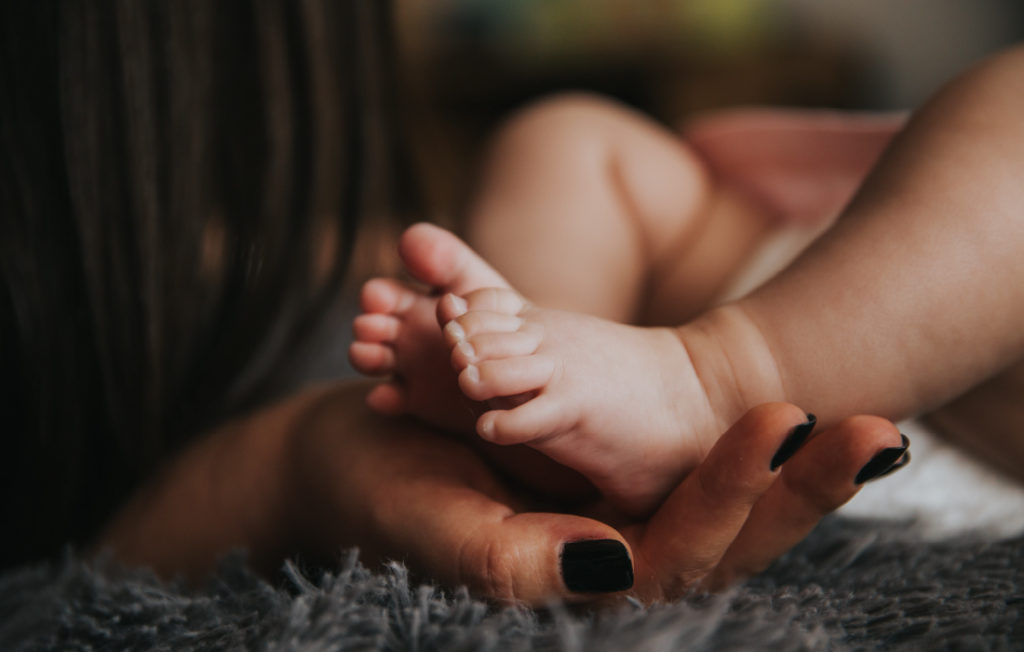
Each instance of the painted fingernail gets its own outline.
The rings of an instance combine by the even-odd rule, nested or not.
[[[813,414],[807,414],[807,420],[793,428],[773,457],[770,463],[770,469],[774,471],[793,456],[801,447],[806,441],[816,425],[816,416]]]
[[[855,484],[862,484],[868,481],[882,477],[898,470],[909,463],[910,457],[908,449],[910,443],[908,437],[901,433],[902,445],[898,447],[885,448],[874,456],[858,473],[854,480]]]
[[[632,587],[634,580],[632,562],[626,548],[621,542],[611,539],[572,541],[564,544],[561,555],[561,570],[564,583],[570,591],[580,593],[598,593],[622,591]]]
[[[445,332],[449,335],[450,338],[457,342],[465,340],[466,335],[464,330],[458,322],[451,320],[444,327]]]
[[[892,474],[906,466],[911,461],[911,454],[908,449],[893,465],[874,478],[873,479],[878,479]]]

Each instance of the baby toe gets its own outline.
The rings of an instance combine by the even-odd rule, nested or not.
[[[468,311],[488,311],[514,315],[522,311],[526,304],[522,296],[510,288],[496,287],[488,287],[476,290],[464,296]]]
[[[473,359],[466,359],[467,364],[482,360],[494,360],[535,354],[544,339],[540,325],[532,324],[523,324],[523,329],[509,333],[482,333],[466,340],[464,349],[473,354]],[[453,352],[461,347],[457,345]]]
[[[503,313],[484,311],[471,311],[454,320],[447,322],[442,330],[449,346],[453,347],[460,342],[487,333],[510,333],[519,330],[524,324],[522,319],[513,315]]]
[[[408,310],[413,304],[418,295],[414,290],[392,279],[384,278],[375,278],[366,282],[363,286],[360,293],[360,306],[365,313],[380,313],[401,314]]]
[[[408,411],[408,397],[406,389],[396,382],[388,382],[375,387],[366,395],[366,403],[375,412],[386,415],[400,415]]]
[[[408,271],[421,282],[459,294],[481,287],[506,285],[506,280],[464,242],[452,233],[432,224],[420,223],[409,227],[400,238],[399,253]]]
[[[458,377],[460,387],[465,395],[474,400],[482,401],[498,397],[509,396],[540,389],[551,379],[554,369],[554,364],[548,356],[531,355],[497,360],[486,360],[466,366]]]
[[[401,320],[392,315],[377,313],[359,315],[353,321],[353,336],[356,341],[375,343],[393,342],[397,337],[401,329]]]
[[[395,357],[394,350],[390,347],[380,343],[355,341],[349,346],[349,361],[358,372],[368,375],[386,375],[392,373],[395,368]]]
[[[516,331],[504,333],[489,332],[479,334],[471,338],[459,342],[452,350],[452,361],[455,368],[460,370],[466,366],[480,361],[532,355],[537,351],[542,341],[541,328],[537,326],[525,325],[523,329]]]
[[[460,296],[451,293],[447,293],[441,297],[437,304],[436,315],[438,323],[443,326],[445,324],[465,314],[468,310],[468,306],[466,300]]]
[[[491,410],[481,415],[477,422],[477,432],[483,438],[493,443],[504,445],[521,444],[543,440],[564,431],[565,427],[563,423],[565,412],[563,403],[541,394],[513,409],[501,410]],[[537,447],[544,452],[544,446]]]

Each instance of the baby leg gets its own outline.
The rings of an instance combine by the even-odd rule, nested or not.
[[[701,309],[763,235],[769,222],[753,203],[718,186],[694,151],[676,134],[624,106],[592,96],[566,95],[543,101],[519,114],[500,131],[492,146],[466,228],[467,242],[537,305],[586,313],[625,323],[643,322],[647,297],[667,268],[683,268],[672,299],[678,310],[692,314]]]
[[[676,135],[615,103],[584,96],[567,96],[543,102],[512,120],[496,139],[478,198],[470,215],[469,232],[477,234],[499,262],[527,286],[531,300],[624,321],[635,321],[647,290],[664,257],[699,234],[706,243],[710,231],[729,256],[716,255],[696,261],[688,288],[675,293],[675,303],[695,308],[706,302],[766,223],[740,210],[711,219],[706,214],[710,184],[700,162]],[[468,413],[459,396],[450,369],[439,361],[448,358],[432,318],[436,299],[391,281],[377,279],[365,285],[362,296],[364,313],[355,320],[355,340],[349,356],[355,368],[364,373],[394,377],[370,395],[371,406],[381,412],[413,414],[448,429],[465,422]],[[439,282],[439,271],[453,264],[444,254],[453,255],[444,236],[424,238],[421,226],[402,238],[402,256],[413,275],[431,285],[436,293],[463,293],[486,285],[505,286],[505,281],[492,270],[469,265],[467,273],[443,272],[449,276]],[[465,255],[479,260],[469,249]]]
[[[773,233],[785,228],[797,241],[808,242],[840,212],[890,139],[905,121],[905,115],[862,115],[820,111],[753,109],[712,113],[691,122],[680,135],[614,102],[583,95],[566,95],[540,102],[512,119],[494,141],[469,218],[466,240],[511,281],[514,286],[540,305],[583,312],[622,322],[656,325],[678,324],[706,309],[749,258]]]
[[[726,184],[714,182],[697,156],[678,135],[617,104],[590,96],[570,95],[541,102],[509,122],[496,139],[469,222],[469,232],[531,301],[626,322],[666,323],[702,309],[769,227],[772,216],[757,208],[728,187],[770,187],[764,180],[786,169],[783,179],[837,167],[821,165],[823,157],[791,154],[831,132],[829,126],[804,118],[780,120],[776,111],[704,120],[690,132]],[[379,411],[411,413],[450,429],[467,417],[465,406],[458,406],[454,383],[440,361],[447,358],[433,323],[434,299],[388,280],[371,280],[361,295],[365,314],[356,319],[351,361],[363,373],[396,376],[369,397]],[[402,242],[402,254],[416,276],[432,278],[446,249],[443,238],[426,247],[414,229]],[[489,271],[433,286],[437,292],[463,292],[487,285],[504,285]],[[793,125],[815,135],[795,145],[779,134],[793,135]],[[736,155],[737,141],[758,144],[745,158]],[[835,187],[833,176],[815,187]],[[851,150],[847,147],[827,147],[828,152]],[[795,201],[805,212],[808,201]]]
[[[712,193],[699,165],[679,139],[614,105],[569,98],[542,105],[512,124],[498,141],[490,178],[474,215],[476,231],[487,239],[509,227],[515,214],[545,218],[511,234],[531,244],[525,257],[522,250],[499,248],[509,269],[531,283],[569,261],[574,271],[587,273],[536,288],[549,302],[609,315],[638,300],[629,291],[588,294],[582,291],[583,281],[598,289],[606,276],[613,284],[619,274],[607,274],[630,265],[597,265],[595,250],[628,261],[631,255],[628,241],[615,237],[615,227],[625,225],[653,243],[663,243],[670,226],[692,240],[693,255],[670,261],[674,265],[632,266],[673,310],[701,308],[738,260],[735,254],[756,241],[775,217],[790,218],[777,208],[760,213],[721,187]],[[688,357],[671,331],[635,329],[570,313],[541,310],[511,292],[503,280],[494,284],[505,290],[469,296],[471,305],[442,312],[443,321],[461,317],[461,336],[449,328],[463,391],[495,408],[476,423],[486,440],[505,443],[525,442],[582,472],[629,511],[644,511],[693,466],[730,422],[729,417],[713,413]],[[790,116],[780,127],[777,113],[714,122],[692,133],[734,180],[757,183],[760,176],[777,175],[788,160],[788,175],[820,173],[832,182],[821,184],[846,198],[865,164],[847,151],[878,153],[879,144],[864,145],[861,124]],[[410,305],[422,306],[388,319],[395,335],[382,347],[391,363],[384,371],[398,372],[399,381],[383,386],[370,399],[403,395],[414,399],[400,403],[408,411],[451,428],[444,406],[459,407],[437,395],[451,384],[433,356],[419,355],[432,337],[426,317],[434,300],[405,291]],[[419,227],[403,238],[403,256],[415,276],[444,292],[456,286],[448,280],[458,275],[443,270],[455,260],[476,259],[446,232]],[[659,179],[659,187],[645,186],[648,162],[674,161],[674,171],[691,183],[687,194],[669,179]],[[809,222],[810,216],[836,210],[837,199],[794,199],[787,208],[803,211],[798,215]],[[728,159],[736,138],[761,145],[757,161]],[[555,239],[561,228],[580,229],[585,245],[556,253],[565,244]],[[824,148],[808,156],[806,148],[827,136],[855,146]],[[562,195],[551,195],[550,173],[563,168],[567,189]],[[356,321],[371,340],[371,324],[382,318],[367,314]],[[555,196],[566,211],[549,211],[544,197]],[[486,275],[474,274],[475,282],[458,282],[461,287],[480,286]],[[496,307],[480,297],[513,297]],[[657,207],[644,211],[601,210],[609,207]],[[803,136],[803,149],[778,135]],[[585,229],[580,217],[609,228]],[[669,203],[686,219],[669,220]],[[586,211],[595,193],[609,194]],[[557,379],[547,371],[556,366],[567,372]],[[574,129],[554,129],[574,117]],[[684,249],[692,246],[684,237],[673,244]],[[448,251],[451,261],[430,252]],[[660,256],[679,252],[662,246]],[[464,408],[456,411],[464,421],[470,415]],[[536,251],[554,243],[545,257]],[[657,174],[673,164],[652,167]],[[699,207],[687,212],[686,201]]]
[[[886,152],[838,224],[787,270],[747,298],[713,312],[680,330],[685,342],[712,336],[718,348],[736,349],[719,324],[726,323],[748,343],[749,355],[693,360],[709,372],[726,367],[737,380],[734,401],[743,403],[744,385],[776,387],[780,393],[767,398],[811,406],[826,423],[853,412],[869,412],[897,420],[940,404],[1021,357],[1024,351],[1024,194],[1019,180],[1024,160],[1024,48],[1018,47],[985,62],[948,85],[919,111]]]
[[[629,511],[641,511],[699,461],[716,437],[740,415],[732,409],[778,388],[770,385],[745,391],[740,402],[724,381],[711,385],[714,395],[707,395],[686,351],[667,329],[637,329],[573,313],[542,309],[506,287],[441,302],[442,321],[456,320],[445,327],[463,391],[478,402],[517,394],[515,405],[496,405],[476,422],[478,431],[486,440],[505,444],[526,443],[584,474]],[[609,292],[603,305],[584,290],[586,280],[572,274],[584,270],[596,286],[619,275],[595,261],[598,249],[630,260],[629,241],[614,235],[614,225],[630,225],[635,232],[652,234],[671,222],[656,211],[560,210],[547,214],[551,169],[572,170],[565,178],[610,194],[599,202],[606,207],[644,205],[644,185],[622,183],[623,178],[644,179],[645,153],[662,148],[680,157],[691,155],[676,136],[660,131],[621,109],[576,97],[535,108],[500,137],[481,204],[490,210],[474,212],[475,233],[485,241],[497,234],[493,255],[506,261],[506,275],[527,280],[552,305],[567,305],[599,315],[622,313],[630,292]],[[689,131],[731,186],[775,192],[759,204],[769,209],[759,212],[731,195],[726,184],[710,189],[696,160],[682,178],[694,179],[701,210],[674,224],[694,241],[678,243],[683,252],[691,248],[694,255],[640,270],[651,293],[667,305],[650,305],[648,314],[670,315],[704,306],[712,291],[732,272],[731,263],[706,276],[702,255],[756,243],[775,222],[808,222],[814,228],[837,213],[903,119],[843,117],[834,114],[757,111],[705,120]],[[559,231],[569,228],[583,232],[584,247],[566,247]],[[556,200],[586,207],[593,197],[568,191]],[[583,130],[588,120],[617,125],[619,140],[609,137],[607,129]],[[564,265],[574,267],[568,278],[544,280]],[[583,221],[601,218],[608,227],[587,230]],[[745,159],[737,155],[740,140],[751,148]],[[608,177],[608,170],[631,170],[617,179]],[[497,246],[518,239],[523,250]],[[659,181],[667,195],[674,186],[664,177]],[[515,231],[516,216],[532,226]],[[714,279],[696,292],[701,278]],[[726,372],[729,365],[717,365],[714,372]],[[786,188],[777,189],[767,180],[774,179]],[[590,158],[599,151],[599,166]],[[675,197],[682,208],[684,194]]]

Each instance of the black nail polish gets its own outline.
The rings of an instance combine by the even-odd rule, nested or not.
[[[908,449],[909,445],[909,439],[901,433],[902,446],[886,448],[875,455],[858,473],[854,480],[855,484],[862,484],[868,481],[882,477],[898,470],[909,463],[910,457]]]
[[[807,420],[793,428],[773,457],[770,463],[770,469],[774,471],[794,455],[806,441],[816,424],[816,416],[813,414],[807,414]]]
[[[564,543],[561,555],[561,572],[566,587],[571,591],[581,593],[592,593],[621,591],[632,587],[634,580],[632,562],[624,545],[616,540],[604,539],[602,540],[587,540]]]
[[[894,473],[909,464],[912,455],[908,449],[890,468],[884,471],[873,479],[879,479]]]

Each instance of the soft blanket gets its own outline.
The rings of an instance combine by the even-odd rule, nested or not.
[[[963,538],[925,542],[901,524],[832,517],[766,573],[724,595],[695,597],[672,604],[644,607],[630,603],[599,613],[574,613],[556,604],[543,611],[496,607],[471,598],[462,590],[450,592],[412,583],[399,562],[373,572],[360,565],[354,551],[343,553],[336,569],[306,572],[296,562],[287,562],[277,583],[267,583],[248,570],[241,555],[229,558],[208,585],[198,590],[160,582],[147,572],[97,568],[70,555],[58,563],[22,568],[0,579],[0,649],[96,649],[421,650],[599,650],[870,649],[874,648],[1024,650],[1024,536],[991,542]]]

